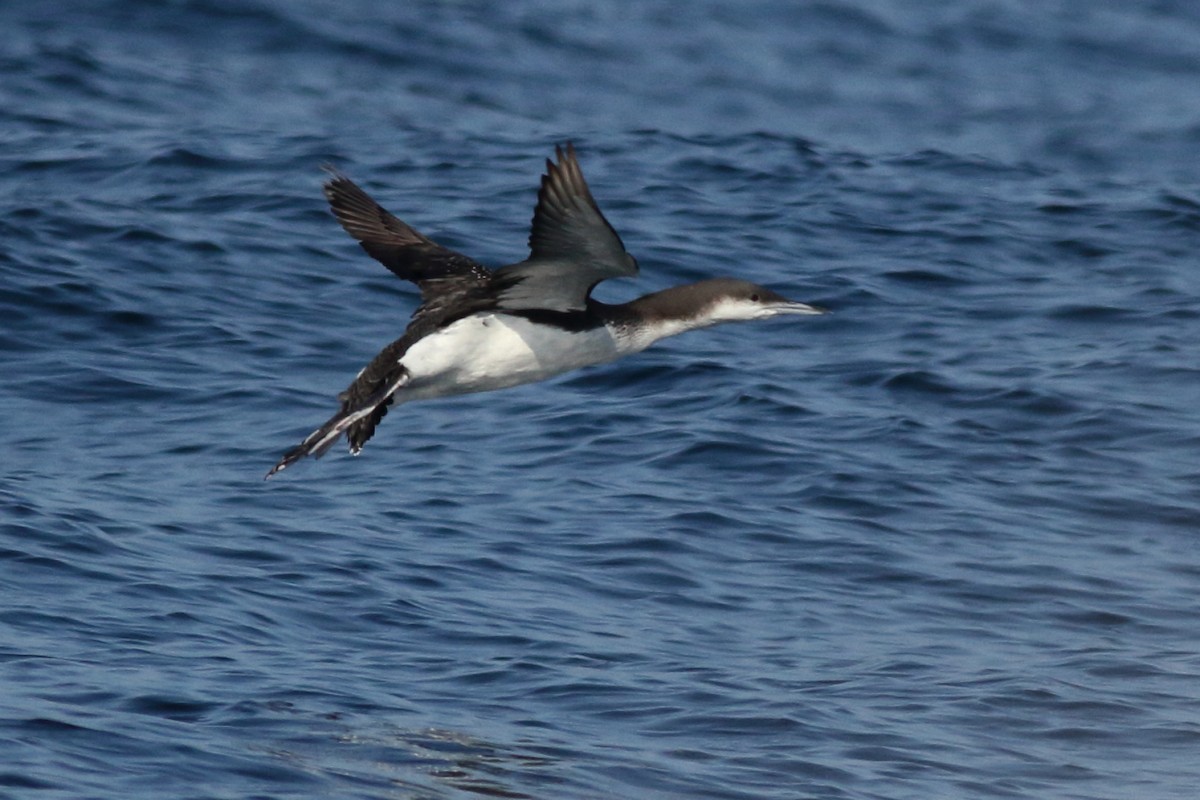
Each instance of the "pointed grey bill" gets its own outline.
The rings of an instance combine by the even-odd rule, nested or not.
[[[589,190],[572,145],[568,143],[565,150],[556,146],[557,163],[549,161],[542,180],[529,238],[530,256],[526,261],[496,270],[496,277],[514,283],[500,293],[500,307],[510,309],[540,309],[560,311],[584,310],[591,288],[604,279],[635,276],[638,272],[637,261],[627,253],[619,236],[603,215]]]
[[[828,310],[822,307],[800,302],[792,301],[786,301],[771,306],[774,313],[779,314],[812,315],[823,315],[829,313]]]

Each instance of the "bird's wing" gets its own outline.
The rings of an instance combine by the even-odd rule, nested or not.
[[[573,146],[569,143],[564,150],[556,146],[556,163],[548,160],[546,171],[542,178],[529,239],[530,255],[526,261],[497,270],[496,278],[507,286],[499,286],[499,308],[518,309],[538,308],[566,311],[585,309],[591,288],[604,279],[637,275],[637,261],[627,253],[619,236],[603,215],[591,194],[579,165]]]
[[[496,306],[492,274],[487,268],[461,254],[435,243],[384,209],[351,180],[335,172],[323,189],[335,216],[349,234],[359,241],[365,251],[401,278],[417,284],[423,299],[402,336],[379,352],[339,396],[340,408],[328,421],[282,457],[267,478],[308,455],[321,456],[344,432],[356,454],[369,439],[391,405],[394,393],[410,378],[400,362],[410,345],[452,320]]]
[[[442,246],[417,231],[382,207],[349,178],[333,172],[333,178],[324,185],[324,192],[333,212],[345,230],[360,243],[364,250],[400,278],[414,282],[421,290],[423,301],[428,302],[433,295],[487,284],[492,274],[487,268],[466,256]]]

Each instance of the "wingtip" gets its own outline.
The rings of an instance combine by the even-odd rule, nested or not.
[[[329,183],[346,178],[345,174],[334,165],[328,162],[320,164],[320,170],[326,174],[329,178],[324,185],[329,185]]]
[[[572,140],[568,140],[564,143],[555,145],[555,160],[560,168],[564,167],[569,163],[577,160],[574,146]]]
[[[339,198],[344,198],[361,192],[370,203],[374,204],[373,200],[349,177],[335,166],[325,163],[321,168],[328,177],[322,182],[322,192],[328,202],[333,206]]]
[[[331,199],[334,192],[340,187],[344,187],[347,185],[355,186],[354,182],[344,174],[335,168],[329,165],[325,165],[321,168],[328,176],[322,184],[322,190],[327,199]]]

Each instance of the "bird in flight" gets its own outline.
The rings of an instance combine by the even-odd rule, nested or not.
[[[572,144],[564,148],[556,147],[554,161],[547,160],[533,217],[527,260],[493,270],[428,238],[385,210],[350,179],[335,172],[323,190],[337,220],[365,251],[400,278],[417,284],[422,299],[402,336],[381,350],[339,395],[340,410],[291,450],[266,474],[267,479],[309,455],[320,457],[345,434],[351,452],[357,456],[391,406],[412,401],[499,389],[543,380],[559,374],[639,352],[662,338],[721,323],[762,319],[784,314],[824,314],[821,308],[790,300],[766,288],[739,279],[721,278],[665,289],[619,305],[594,301],[590,291],[604,279],[636,276],[639,267],[597,205],[584,178]]]

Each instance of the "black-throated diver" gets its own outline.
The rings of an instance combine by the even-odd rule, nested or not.
[[[341,410],[291,450],[266,474],[268,478],[306,456],[321,457],[345,432],[351,453],[358,455],[391,404],[512,387],[639,352],[662,338],[724,322],[761,319],[783,314],[821,314],[821,308],[789,300],[770,290],[743,280],[720,278],[662,290],[623,304],[604,304],[590,297],[591,290],[603,279],[636,276],[639,267],[596,204],[585,181],[572,145],[555,149],[556,161],[547,160],[529,235],[530,256],[524,261],[492,270],[425,237],[379,205],[351,180],[335,172],[323,189],[337,220],[365,251],[399,277],[417,284],[422,299],[403,335],[381,351],[339,396]]]

